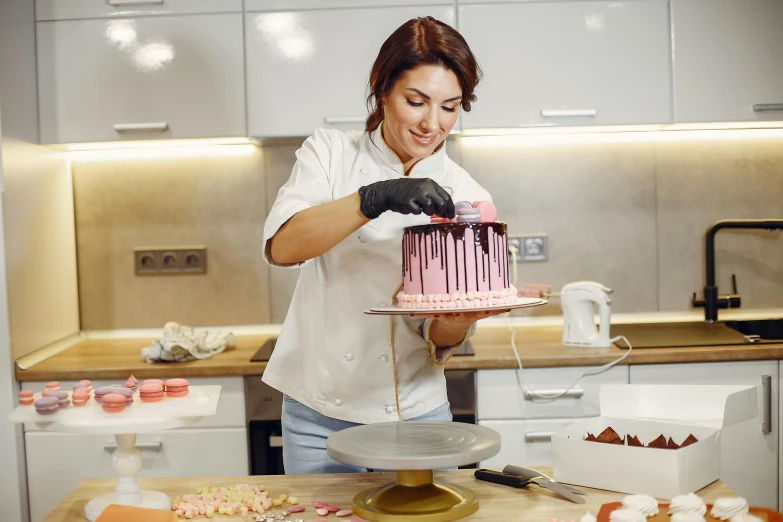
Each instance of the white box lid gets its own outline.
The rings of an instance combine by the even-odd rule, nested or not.
[[[758,405],[758,392],[755,386],[743,385],[617,385],[606,384],[601,386],[599,392],[600,416],[681,423],[719,428],[748,420],[759,416]]]

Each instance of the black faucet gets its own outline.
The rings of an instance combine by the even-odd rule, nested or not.
[[[715,250],[714,246],[715,236],[718,231],[724,229],[750,229],[783,230],[783,219],[740,219],[736,220],[719,220],[712,224],[706,231],[704,245],[705,273],[705,284],[703,290],[703,296],[700,300],[693,293],[692,306],[705,308],[705,321],[711,323],[717,321],[719,308],[739,308],[741,304],[741,296],[737,293],[736,276],[732,274],[732,294],[726,295],[718,295],[718,288],[715,284]]]

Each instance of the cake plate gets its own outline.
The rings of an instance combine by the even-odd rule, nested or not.
[[[405,422],[386,422],[352,427],[333,434],[327,439],[327,453],[332,459],[347,464],[375,470],[397,470],[396,482],[363,491],[353,497],[353,511],[365,520],[381,522],[413,521],[422,522],[438,522],[456,520],[476,512],[479,507],[477,496],[470,489],[433,481],[433,470],[475,463],[493,456],[500,450],[500,435],[492,429],[472,424],[452,422],[409,421]]]
[[[396,306],[390,306],[376,307],[365,311],[364,313],[370,315],[430,315],[456,313],[464,313],[488,311],[511,310],[521,308],[540,306],[548,303],[548,301],[540,298],[518,297],[514,304],[503,304],[480,307],[461,308],[421,309],[400,308]]]
[[[186,397],[165,397],[161,402],[149,403],[139,401],[138,390],[134,395],[134,403],[120,413],[106,413],[92,397],[84,407],[69,406],[49,416],[37,414],[34,406],[19,406],[9,415],[8,420],[15,423],[32,423],[42,430],[78,434],[110,434],[115,436],[117,447],[111,456],[112,467],[119,477],[115,492],[98,496],[88,502],[83,510],[88,521],[94,522],[108,505],[116,504],[156,509],[171,509],[171,500],[166,494],[156,491],[142,490],[137,478],[142,467],[142,458],[136,446],[136,434],[146,433],[177,428],[198,422],[202,417],[215,415],[221,392],[221,385],[191,386]],[[34,399],[41,398],[41,393],[34,393]]]

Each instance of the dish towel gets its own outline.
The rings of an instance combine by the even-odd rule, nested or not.
[[[164,362],[182,362],[197,359],[206,359],[222,352],[227,349],[234,348],[236,340],[234,334],[228,331],[196,329],[173,322],[169,322],[165,324],[162,337],[152,342],[151,346],[142,348],[141,353],[147,363]]]

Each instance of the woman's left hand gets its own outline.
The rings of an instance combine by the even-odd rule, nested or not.
[[[435,345],[440,347],[451,346],[458,344],[465,338],[471,325],[480,319],[502,314],[511,311],[506,309],[499,310],[449,313],[414,313],[410,315],[414,317],[435,318],[430,328],[430,338]]]

